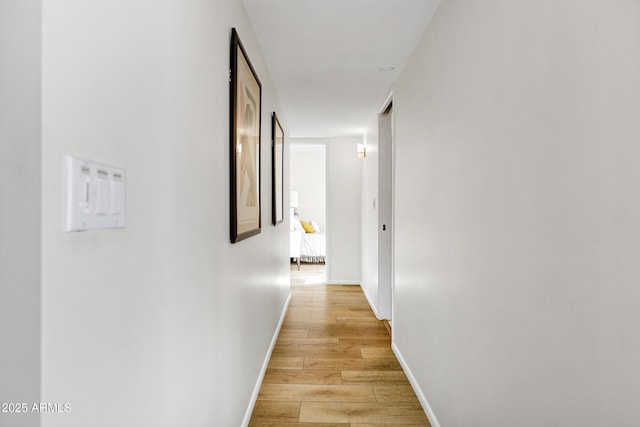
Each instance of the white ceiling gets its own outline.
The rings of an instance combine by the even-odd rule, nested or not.
[[[424,31],[440,0],[243,0],[255,30],[284,109],[282,116],[286,118],[286,133],[292,137],[324,137],[360,134],[372,123],[381,105],[390,92],[393,83]],[[394,65],[396,70],[389,72],[379,71],[380,66]]]

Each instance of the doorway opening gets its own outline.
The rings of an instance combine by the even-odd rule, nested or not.
[[[326,145],[312,142],[291,142],[290,147],[290,236],[291,274],[292,284],[317,284],[326,283],[326,264],[327,260],[326,229]]]

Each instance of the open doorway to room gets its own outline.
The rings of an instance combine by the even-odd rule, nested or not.
[[[327,260],[326,229],[326,145],[317,143],[294,142],[290,143],[290,243],[291,267],[291,285],[326,283],[326,264]]]

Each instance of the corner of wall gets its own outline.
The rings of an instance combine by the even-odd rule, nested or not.
[[[373,301],[374,301],[371,297],[367,287],[362,284],[361,283],[361,288],[369,305],[375,316],[378,320],[384,320],[384,317],[380,316],[380,315],[376,306]]]
[[[282,313],[268,349],[266,354],[257,380],[246,411],[241,425],[244,427],[248,426],[261,388],[268,365],[276,343],[289,306],[291,299],[291,294],[289,294],[282,311]]]
[[[440,424],[428,401],[423,391],[401,352],[394,340],[392,343],[392,349],[398,360],[423,408],[432,427],[440,427]]]

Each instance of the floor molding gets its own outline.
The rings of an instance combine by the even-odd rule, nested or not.
[[[402,354],[394,341],[392,344],[392,349],[403,369],[427,416],[432,427],[441,427],[422,390]]]
[[[343,280],[332,280],[327,282],[328,285],[360,285],[359,281]]]
[[[258,396],[271,356],[277,340],[289,306],[292,296],[290,292],[289,295],[284,306],[281,316],[266,355],[259,375],[247,409],[241,425],[243,427],[247,427],[250,421]]]
[[[367,290],[364,286],[361,286],[361,288],[369,305],[375,316],[378,320],[383,320],[383,319],[379,314],[377,308],[373,303]]]

